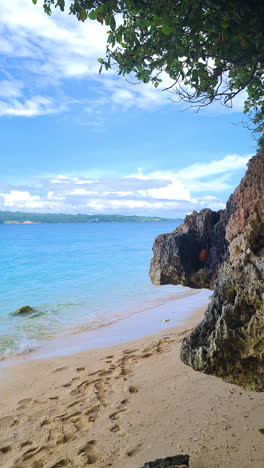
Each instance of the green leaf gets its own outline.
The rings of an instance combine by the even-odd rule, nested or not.
[[[172,29],[169,25],[165,24],[163,24],[162,27],[162,31],[165,35],[169,35],[171,34],[173,30]]]
[[[88,15],[91,20],[96,20],[98,15],[96,10],[92,10]]]
[[[152,82],[156,89],[159,85],[160,72],[165,71],[173,79],[183,81],[193,89],[192,103],[196,101],[198,108],[201,102],[208,104],[219,98],[224,102],[228,102],[234,93],[245,89],[249,98],[245,103],[245,109],[256,128],[264,128],[263,79],[264,67],[263,57],[264,39],[264,11],[263,0],[256,0],[256,8],[250,8],[250,1],[199,0],[199,2],[183,0],[165,2],[161,0],[147,0],[141,1],[131,0],[43,0],[32,0],[33,4],[42,4],[45,11],[49,16],[56,7],[64,11],[65,3],[69,9],[69,13],[84,21],[88,17],[108,26],[105,59],[98,59],[100,70],[111,68],[111,62],[116,64],[118,74],[125,76],[132,72],[140,81]],[[215,89],[223,78],[227,85],[225,90],[220,89],[216,98]],[[181,99],[184,94],[175,85],[175,91]],[[223,8],[224,3],[232,4],[232,7]],[[186,91],[185,100],[191,99]],[[120,23],[116,24],[116,17],[121,19]]]
[[[111,17],[110,24],[110,28],[111,26],[112,31],[115,31],[116,27],[116,22],[114,17]]]
[[[81,10],[80,15],[80,19],[81,21],[85,21],[86,20],[88,16],[86,11],[85,10]]]

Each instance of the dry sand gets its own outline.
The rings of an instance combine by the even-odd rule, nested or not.
[[[172,455],[189,453],[191,468],[213,468],[217,467],[248,468],[264,468],[264,435],[258,430],[264,427],[264,394],[248,392],[214,377],[198,373],[181,363],[179,356],[180,342],[203,314],[200,312],[187,321],[184,327],[174,327],[153,336],[108,348],[85,351],[65,357],[18,362],[0,370],[0,467],[30,468],[83,467],[91,465],[95,468],[109,467],[118,468],[140,468],[145,462]]]

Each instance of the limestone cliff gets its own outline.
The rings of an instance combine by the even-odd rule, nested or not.
[[[206,209],[199,213],[195,212],[186,217],[184,224],[171,233],[158,236],[154,243],[153,250],[154,256],[151,263],[150,274],[152,281],[156,284],[178,284],[198,288],[214,288],[214,292],[204,319],[192,333],[182,342],[181,359],[196,370],[215,375],[250,390],[264,391],[264,219],[264,152],[252,158],[249,163],[247,173],[234,193],[228,201],[226,210],[215,212]]]

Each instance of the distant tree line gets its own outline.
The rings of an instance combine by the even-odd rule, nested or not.
[[[13,222],[23,223],[28,221],[34,223],[87,223],[110,222],[154,222],[167,221],[172,220],[167,218],[140,216],[112,215],[108,215],[100,214],[96,215],[76,214],[77,215],[69,214],[48,214],[32,213],[4,211],[0,211],[0,223],[4,223]],[[177,219],[173,221],[181,221],[183,220]]]

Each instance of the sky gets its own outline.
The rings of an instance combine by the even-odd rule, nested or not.
[[[208,207],[216,210],[224,208],[226,201],[244,175],[247,162],[255,152],[256,143],[248,129],[243,126],[243,96],[238,96],[230,110],[215,103],[197,113],[181,103],[172,102],[173,94],[153,88],[151,84],[134,84],[110,71],[99,74],[98,57],[104,57],[107,29],[96,21],[78,22],[76,18],[57,11],[49,18],[43,11],[40,0],[35,7],[30,0],[0,0],[0,210],[53,213],[96,213],[182,217],[193,211]],[[164,88],[169,80],[164,75]]]

